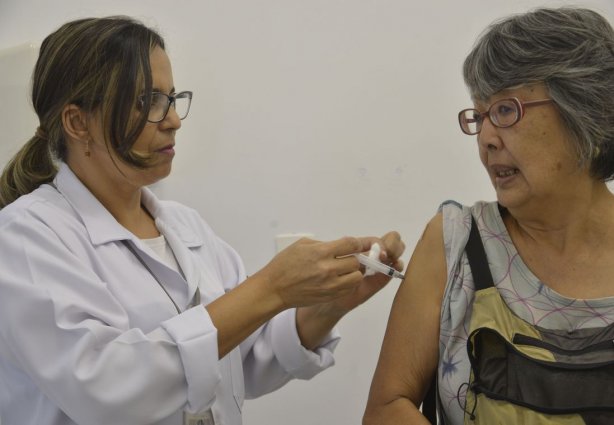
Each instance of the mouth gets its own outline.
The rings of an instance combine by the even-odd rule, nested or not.
[[[510,168],[512,169],[502,170],[495,170],[495,176],[499,178],[503,178],[510,177],[514,175],[519,173],[519,170],[515,168]]]
[[[175,153],[174,148],[174,144],[170,144],[168,145],[156,150],[155,152],[168,155],[173,154]]]
[[[495,164],[490,167],[491,172],[494,177],[494,181],[497,186],[505,185],[512,181],[520,172],[519,169],[512,166],[503,165]]]

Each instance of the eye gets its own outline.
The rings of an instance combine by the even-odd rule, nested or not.
[[[165,107],[168,102],[168,98],[165,94],[161,93],[154,92],[152,95],[151,106],[154,107],[159,107],[163,106]]]
[[[492,112],[497,115],[499,116],[503,116],[516,113],[516,108],[514,104],[512,102],[505,100],[506,101],[501,101],[496,103],[492,105],[493,110]]]

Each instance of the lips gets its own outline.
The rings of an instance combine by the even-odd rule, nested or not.
[[[156,150],[156,152],[163,153],[174,153],[174,144],[170,144]]]
[[[512,176],[518,173],[520,171],[517,169],[508,169],[510,170],[498,171],[495,173],[497,177],[502,177],[500,178],[508,177]]]
[[[497,165],[492,165],[490,168],[493,173],[496,177],[503,178],[510,177],[520,172],[519,171],[519,170],[515,167],[496,164]]]

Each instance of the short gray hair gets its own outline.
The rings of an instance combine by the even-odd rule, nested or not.
[[[594,178],[605,181],[614,179],[614,31],[606,19],[594,11],[581,8],[564,7],[560,8],[539,8],[523,14],[514,15],[495,22],[486,29],[478,39],[463,65],[463,76],[473,99],[484,101],[503,89],[529,83],[544,83],[557,106],[565,124],[575,143],[580,164],[589,166]]]

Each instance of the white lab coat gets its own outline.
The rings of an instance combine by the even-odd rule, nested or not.
[[[44,185],[0,211],[0,422],[4,425],[137,425],[142,424],[181,425],[183,411],[196,412],[212,409],[217,425],[240,425],[242,401],[274,390],[293,378],[308,379],[334,363],[332,353],[339,339],[334,331],[315,352],[306,350],[300,345],[295,326],[295,310],[288,310],[277,316],[243,342],[240,346],[218,361],[217,331],[204,307],[188,307],[198,286],[205,305],[245,280],[244,266],[236,252],[216,236],[195,211],[176,203],[158,200],[151,191],[143,188],[143,202],[172,248],[185,278],[158,259],[153,251],[119,224],[65,165],[61,164],[54,186]],[[184,312],[178,315],[171,301],[150,273],[124,245],[121,240],[131,240],[142,258],[163,283],[172,298]]]

